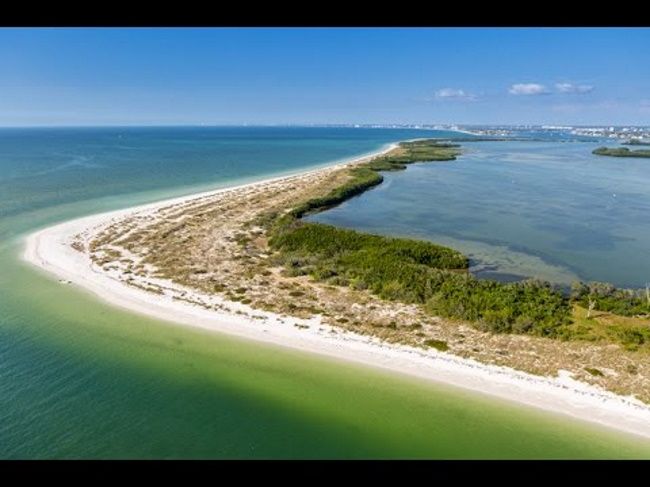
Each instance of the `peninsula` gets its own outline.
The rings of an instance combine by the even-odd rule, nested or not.
[[[404,170],[411,162],[452,161],[462,152],[457,145],[422,139],[391,146],[380,153],[317,170],[75,220],[29,235],[24,257],[67,282],[90,289],[109,302],[159,318],[364,363],[480,391],[650,437],[650,362],[644,317],[635,312],[643,297],[623,295],[631,299],[628,316],[615,312],[622,299],[615,290],[585,286],[576,288],[573,301],[546,283],[533,282],[504,284],[478,280],[467,273],[467,259],[456,251],[427,242],[368,235],[302,220],[307,214],[327,209],[382,183],[382,171]],[[592,301],[602,305],[594,314]]]

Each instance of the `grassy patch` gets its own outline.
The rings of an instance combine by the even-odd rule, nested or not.
[[[579,304],[574,304],[572,311],[572,322],[558,329],[558,337],[565,340],[577,340],[601,343],[615,343],[630,351],[650,352],[650,319],[643,317],[631,317],[618,315],[610,312],[600,311],[592,311],[591,317],[587,318],[588,310]]]

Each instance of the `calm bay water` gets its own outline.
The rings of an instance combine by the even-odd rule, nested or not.
[[[0,393],[0,458],[553,458],[650,457],[649,442],[455,389],[434,386],[409,378],[279,348],[250,343],[157,321],[110,307],[81,290],[62,285],[18,259],[22,234],[70,218],[312,166],[368,152],[393,141],[436,134],[417,131],[305,128],[114,128],[106,129],[0,129]]]
[[[603,142],[483,142],[463,143],[467,151],[455,162],[412,165],[405,172],[386,174],[383,185],[328,212],[314,216],[311,220],[377,233],[426,239],[461,250],[473,259],[473,271],[479,276],[505,280],[535,277],[566,285],[577,280],[611,282],[622,287],[643,287],[650,279],[650,227],[647,216],[650,212],[650,193],[647,189],[650,178],[649,160],[610,158],[592,155],[591,151]]]

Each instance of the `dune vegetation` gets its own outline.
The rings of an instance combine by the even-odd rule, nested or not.
[[[432,140],[403,143],[385,155],[192,200],[116,221],[93,233],[78,236],[72,247],[88,254],[95,266],[127,285],[208,309],[226,310],[262,321],[261,312],[271,312],[281,318],[314,319],[323,326],[333,326],[336,334],[350,332],[392,343],[442,351],[488,364],[503,365],[539,375],[556,375],[560,369],[568,371],[576,378],[624,395],[631,394],[650,403],[650,366],[649,307],[645,290],[621,290],[607,284],[576,283],[571,292],[537,280],[509,283],[477,279],[468,272],[468,258],[459,252],[430,242],[368,234],[305,221],[304,216],[330,208],[381,184],[384,171],[401,171],[414,162],[453,161],[462,150],[453,144]]]

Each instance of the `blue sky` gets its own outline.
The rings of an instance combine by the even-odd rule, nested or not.
[[[574,125],[611,124],[650,125],[650,28],[446,28],[0,28],[0,126],[50,125],[299,124],[344,123],[570,124]]]

